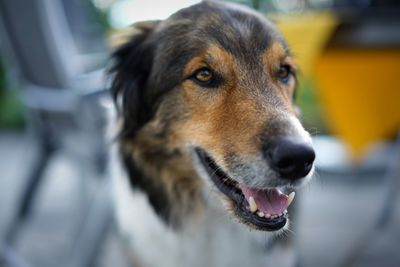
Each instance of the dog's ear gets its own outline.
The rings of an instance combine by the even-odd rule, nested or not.
[[[119,115],[124,118],[123,127],[120,133],[121,136],[133,136],[146,122],[150,120],[153,112],[150,101],[146,95],[146,84],[152,68],[155,47],[155,43],[150,38],[154,30],[161,21],[149,21],[133,24],[133,32],[128,41],[117,49],[113,54],[114,63],[110,72],[114,75],[111,90]]]

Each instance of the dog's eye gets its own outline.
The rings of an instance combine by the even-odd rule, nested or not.
[[[197,84],[202,87],[209,88],[215,88],[219,86],[220,86],[223,81],[222,77],[210,69],[206,67],[202,67],[204,68],[201,68],[196,71],[189,77],[188,78]]]
[[[194,73],[193,78],[198,82],[202,84],[208,84],[212,81],[214,77],[213,73],[210,69],[206,68],[201,68]]]
[[[286,83],[287,83],[289,79],[292,74],[292,71],[290,66],[288,65],[282,65],[279,70],[277,74],[277,77],[281,82]]]

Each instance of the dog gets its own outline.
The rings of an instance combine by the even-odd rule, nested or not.
[[[296,66],[285,40],[272,23],[256,11],[234,4],[205,1],[179,11],[163,21],[148,21],[134,24],[134,32],[128,41],[113,53],[114,63],[112,70],[112,93],[116,104],[118,132],[112,158],[113,180],[117,219],[124,239],[136,266],[153,267],[291,266],[294,262],[294,254],[288,243],[276,241],[289,225],[289,214],[287,210],[293,200],[295,191],[310,180],[313,172],[315,155],[310,136],[299,121],[294,99],[296,84]]]

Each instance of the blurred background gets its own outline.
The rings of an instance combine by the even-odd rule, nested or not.
[[[107,141],[105,126],[107,110],[113,107],[108,95],[109,83],[105,77],[114,35],[136,21],[165,18],[178,9],[199,2],[195,0],[179,1],[141,0],[1,0],[0,5],[0,267],[71,266],[128,266],[128,255],[120,243],[112,215],[107,170]],[[300,69],[299,88],[296,101],[302,110],[302,120],[313,136],[317,154],[317,174],[312,183],[303,190],[297,199],[300,209],[294,229],[301,265],[306,267],[323,266],[375,266],[400,267],[400,199],[398,195],[400,184],[400,3],[396,0],[244,0],[238,2],[256,9],[275,21],[287,38]]]

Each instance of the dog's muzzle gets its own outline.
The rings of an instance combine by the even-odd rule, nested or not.
[[[229,176],[215,161],[206,151],[200,148],[195,148],[196,153],[208,175],[216,187],[233,202],[233,209],[234,213],[243,223],[247,224],[256,229],[267,231],[275,231],[281,229],[286,225],[288,218],[287,210],[294,198],[296,192],[285,194],[281,187],[257,188],[248,186]],[[276,176],[285,184],[291,184],[307,176],[311,171],[315,157],[314,151],[310,145],[283,139],[269,143],[265,148],[264,156],[271,169],[277,174]]]

